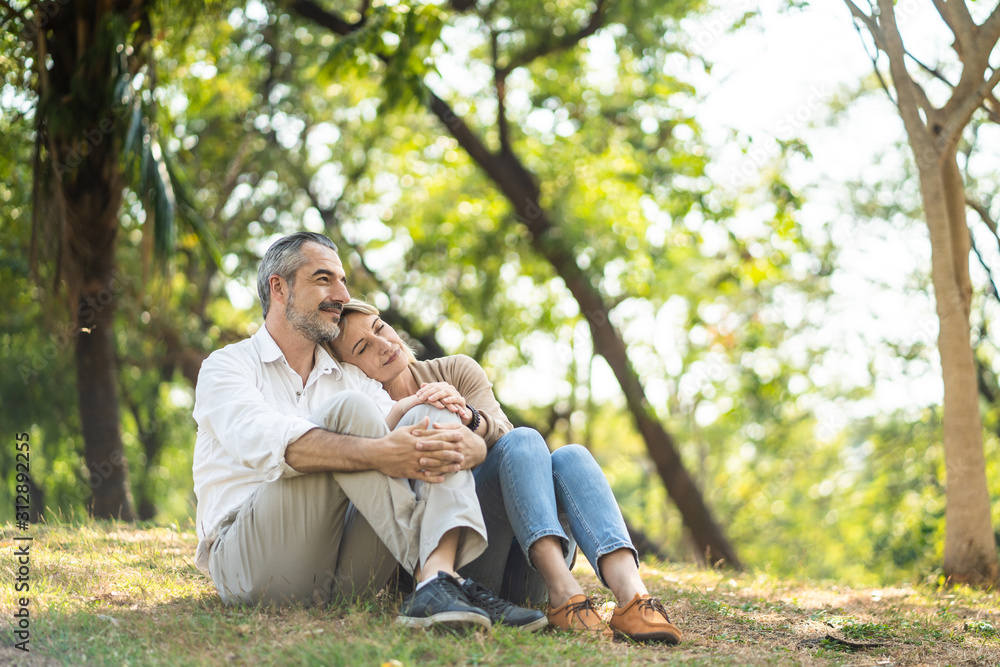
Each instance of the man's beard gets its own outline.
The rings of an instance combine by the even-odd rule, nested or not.
[[[320,317],[320,313],[316,311],[308,312],[295,309],[294,290],[290,290],[286,309],[286,318],[296,331],[312,342],[320,344],[336,339],[341,334],[338,324],[325,321]],[[342,309],[341,304],[332,301],[320,303],[319,309],[336,309],[339,313]]]

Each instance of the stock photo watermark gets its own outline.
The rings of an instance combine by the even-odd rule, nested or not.
[[[48,367],[68,345],[82,333],[89,333],[99,314],[110,305],[128,286],[133,279],[116,270],[108,282],[106,287],[96,294],[82,298],[78,306],[76,323],[64,323],[57,328],[49,343],[36,349],[18,365],[18,373],[22,381],[26,383]]]

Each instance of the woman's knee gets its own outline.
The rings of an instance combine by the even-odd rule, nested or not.
[[[497,450],[506,455],[510,455],[520,458],[535,456],[549,457],[550,453],[547,445],[541,435],[535,429],[524,427],[518,427],[501,437],[495,444],[493,449],[501,448]]]
[[[569,444],[556,449],[552,454],[552,461],[553,469],[556,473],[561,470],[576,469],[593,469],[600,470],[599,466],[589,450],[581,445],[577,444]]]
[[[431,405],[425,404],[418,404],[406,412],[399,422],[397,426],[407,426],[417,424],[426,417],[429,418],[431,424],[438,423],[460,423],[460,419],[457,414],[446,409],[437,408]]]

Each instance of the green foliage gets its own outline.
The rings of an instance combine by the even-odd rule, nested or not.
[[[866,640],[892,637],[893,633],[892,629],[889,625],[881,623],[872,623],[868,622],[858,623],[851,622],[840,627],[840,631],[848,638],[858,640]]]
[[[820,334],[838,258],[829,237],[804,230],[799,214],[809,195],[791,186],[786,176],[811,156],[801,140],[784,141],[760,188],[732,194],[710,179],[709,147],[697,120],[698,91],[685,79],[686,38],[677,21],[705,5],[680,0],[601,4],[603,27],[581,42],[570,38],[588,27],[595,3],[565,0],[537,3],[507,0],[455,9],[455,3],[373,3],[364,16],[335,2],[346,21],[364,23],[347,37],[335,35],[271,1],[154,11],[147,87],[135,88],[122,141],[130,179],[120,217],[116,303],[123,434],[137,506],[146,518],[183,523],[193,514],[190,469],[195,430],[190,411],[197,368],[210,351],[255,332],[261,318],[254,296],[257,260],[273,237],[302,228],[326,232],[340,245],[352,292],[397,315],[416,338],[480,360],[513,414],[543,430],[552,446],[583,441],[601,462],[627,518],[659,542],[673,559],[690,559],[685,532],[602,359],[594,356],[587,318],[550,265],[535,251],[522,216],[424,106],[428,89],[442,96],[493,152],[503,150],[491,67],[506,67],[506,145],[532,173],[557,231],[549,241],[570,255],[600,293],[646,388],[651,410],[675,436],[683,459],[745,561],[758,570],[857,581],[934,580],[940,550],[943,472],[934,411],[859,419],[843,431],[822,410],[867,397],[868,389],[823,382],[818,372],[832,344]],[[59,333],[68,319],[64,305],[27,277],[34,101],[25,45],[5,33],[0,51],[5,95],[0,127],[0,193],[4,206],[0,301],[10,315],[0,331],[3,378],[0,427],[32,434],[34,479],[53,513],[81,512],[93,476],[76,453],[81,445],[72,389],[72,333]],[[913,211],[898,183],[853,188],[860,219],[896,219]],[[990,480],[1000,480],[1000,411],[992,400],[985,412]],[[717,602],[701,611],[746,621],[764,601]],[[998,360],[982,315],[984,385],[997,388]],[[927,347],[889,341],[901,357],[920,362]],[[113,87],[79,94],[121,97],[124,72]],[[173,252],[171,263],[151,271],[153,251]],[[546,395],[524,397],[523,387],[550,383]],[[487,663],[496,656],[486,651],[453,655]],[[423,643],[405,655],[423,657]],[[304,661],[322,648],[303,648]],[[159,226],[176,215],[178,226]]]
[[[993,637],[997,636],[998,632],[994,624],[986,621],[976,620],[966,622],[965,627],[967,632],[984,637]]]

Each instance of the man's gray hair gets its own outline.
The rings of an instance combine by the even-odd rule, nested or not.
[[[305,264],[306,259],[301,249],[304,244],[311,242],[319,244],[338,252],[337,246],[326,236],[318,233],[303,231],[283,237],[270,246],[259,264],[257,283],[258,294],[262,305],[263,317],[268,315],[270,303],[270,289],[269,280],[272,275],[277,275],[285,280],[290,288],[294,283],[295,272]]]

